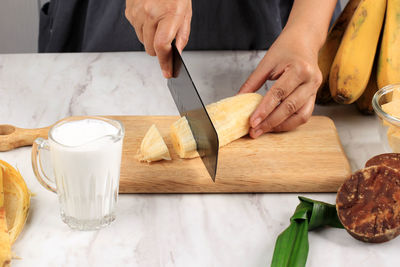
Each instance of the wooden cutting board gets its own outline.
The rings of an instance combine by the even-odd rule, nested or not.
[[[120,186],[120,193],[175,193],[220,192],[336,192],[343,180],[351,174],[351,168],[342,148],[336,129],[332,120],[326,117],[314,116],[306,124],[291,132],[275,134],[267,134],[255,140],[245,137],[235,141],[220,149],[216,181],[215,184],[210,178],[200,159],[180,159],[174,151],[169,136],[169,127],[178,117],[162,116],[149,117],[139,116],[137,117],[112,117],[122,121],[126,129]],[[153,123],[158,127],[171,153],[172,161],[164,161],[152,163],[140,163],[135,159],[135,155],[146,132]]]
[[[169,126],[179,117],[171,116],[109,116],[110,118],[117,119],[123,122],[126,132],[122,160],[120,184],[120,193],[167,193],[250,192],[336,192],[343,180],[351,174],[350,165],[343,151],[334,123],[328,117],[314,116],[305,124],[291,132],[275,134],[266,134],[255,140],[245,137],[235,141],[220,149],[216,181],[212,181],[200,159],[180,159],[174,151],[169,136]],[[164,138],[171,153],[172,161],[164,161],[152,163],[141,163],[136,160],[135,156],[145,133],[153,123],[157,126]],[[35,135],[46,137],[48,128],[43,128]]]

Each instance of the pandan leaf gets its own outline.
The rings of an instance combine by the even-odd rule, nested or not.
[[[308,250],[308,231],[307,233],[308,224],[307,220],[303,220],[297,221],[295,220],[291,222],[290,226],[286,229],[278,236],[275,247],[274,251],[274,255],[272,261],[271,266],[282,267],[300,267],[305,266],[307,258]]]
[[[309,231],[315,229],[319,227],[328,225],[329,226],[337,228],[343,228],[343,227],[337,215],[336,206],[331,204],[319,201],[314,200],[300,196],[299,197],[300,202],[306,202],[313,205],[311,215],[309,218]]]
[[[304,267],[307,260],[309,246],[308,239],[308,231],[327,225],[338,228],[343,228],[337,216],[335,204],[334,205],[314,200],[299,196],[300,203],[291,218],[289,227],[282,232],[278,237],[276,241],[271,267]]]

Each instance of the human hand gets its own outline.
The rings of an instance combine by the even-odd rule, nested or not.
[[[240,89],[239,94],[244,93],[255,92],[268,80],[276,80],[250,118],[250,124],[251,128],[249,133],[252,138],[256,138],[267,132],[278,132],[291,130],[304,123],[310,118],[313,111],[316,93],[322,80],[322,75],[318,66],[318,49],[312,47],[300,33],[287,31],[284,30],[267,52],[257,67]]]
[[[188,42],[192,13],[191,0],[126,0],[126,4],[125,15],[128,20],[133,26],[140,41],[145,47],[147,53],[152,56],[157,56],[165,79],[172,77],[172,59],[171,44],[175,37],[177,49],[181,52]]]

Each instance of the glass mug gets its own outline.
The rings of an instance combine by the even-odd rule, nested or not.
[[[73,229],[84,230],[94,230],[110,224],[115,218],[115,208],[118,198],[120,169],[124,134],[124,127],[120,121],[100,117],[70,117],[57,123],[49,129],[48,139],[38,138],[34,141],[32,148],[32,164],[35,175],[42,186],[58,195],[61,217],[64,222]],[[49,151],[54,175],[54,179],[50,179],[43,169],[42,161],[46,159],[40,154],[45,150]]]

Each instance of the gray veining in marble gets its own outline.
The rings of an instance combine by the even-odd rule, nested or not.
[[[99,231],[89,232],[74,232],[61,222],[55,195],[42,188],[33,176],[30,159],[30,148],[22,148],[0,154],[0,158],[18,167],[33,193],[31,211],[26,227],[13,248],[16,254],[23,259],[13,261],[13,266],[177,266],[227,266],[232,267],[269,266],[276,238],[288,225],[290,217],[298,203],[297,194],[203,194],[175,195],[120,195],[116,220],[111,226]],[[47,126],[64,117],[74,115],[99,114],[122,115],[167,115],[178,114],[155,59],[140,52],[122,53],[0,55],[0,124],[6,123],[28,128]],[[264,52],[227,52],[185,52],[184,56],[193,79],[206,103],[235,94],[262,57]],[[398,266],[400,261],[398,254],[400,238],[388,243],[377,245],[365,244],[355,240],[343,230],[333,229],[322,229],[310,233],[310,250],[307,266]],[[361,167],[368,158],[383,151],[379,141],[375,118],[360,116],[353,106],[316,107],[315,113],[330,116],[337,126],[342,143],[354,170]],[[301,194],[306,196],[333,203],[336,194]]]

